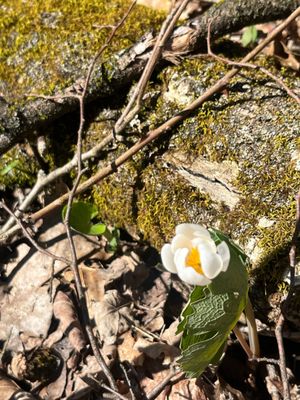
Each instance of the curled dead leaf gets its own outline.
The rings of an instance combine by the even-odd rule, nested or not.
[[[20,353],[19,353],[14,356],[13,356],[12,360],[10,364],[10,371],[13,376],[19,380],[21,380],[26,376],[27,364],[26,358],[24,354]]]
[[[59,320],[59,324],[58,331],[65,333],[68,337],[71,344],[77,352],[81,352],[85,348],[87,343],[83,332],[74,306],[71,300],[67,295],[67,294],[61,291],[58,291],[55,298],[53,306],[53,312],[55,317]]]

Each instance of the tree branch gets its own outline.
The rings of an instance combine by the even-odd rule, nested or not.
[[[179,55],[187,54],[205,46],[209,18],[214,20],[211,28],[212,40],[225,34],[238,30],[250,24],[259,23],[285,18],[300,5],[300,0],[226,0],[220,4],[216,4],[209,9],[203,15],[176,29],[167,45],[166,59],[170,54]],[[70,112],[78,110],[78,102],[75,98],[69,97],[56,101],[45,99],[36,99],[28,102],[23,106],[18,107],[7,103],[0,96],[0,155],[5,153],[14,145],[30,135]],[[110,69],[112,64],[114,65],[113,72],[107,80],[105,70],[105,64],[97,66],[95,73],[85,97],[86,103],[99,99],[114,95],[133,81],[139,78],[148,60],[155,41],[152,34],[148,34],[135,45],[129,49],[116,62],[114,57],[109,61]],[[78,87],[82,87],[83,79],[79,79],[70,87],[65,90],[63,94],[74,93]],[[141,44],[145,51],[140,55]]]

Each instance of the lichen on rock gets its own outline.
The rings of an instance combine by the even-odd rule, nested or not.
[[[94,199],[102,198],[104,203],[109,201],[109,207],[104,207],[103,218],[120,225],[124,222],[158,247],[169,238],[175,225],[181,222],[195,222],[217,227],[229,234],[245,248],[252,262],[252,267],[258,271],[286,246],[291,237],[295,212],[294,197],[298,190],[300,174],[294,157],[299,149],[299,112],[297,104],[280,88],[260,73],[247,71],[234,79],[229,86],[228,94],[216,96],[168,136],[151,146],[139,158],[144,158],[144,162],[135,165],[135,175],[138,179],[138,184],[132,186],[132,173],[125,172],[126,166],[114,177],[97,187]],[[188,94],[187,88],[193,85],[200,93],[219,77],[226,73],[227,67],[211,61],[199,60],[190,60],[177,67],[168,67],[160,76],[162,88],[155,111],[144,113],[142,117],[152,121],[153,125],[170,116],[183,107],[182,102]],[[122,204],[133,205],[134,212],[128,220],[123,211],[127,209],[121,206],[120,213],[116,218],[116,210],[120,197],[114,193],[121,194]],[[274,281],[282,279],[283,269],[279,264],[271,276]],[[172,82],[172,96],[171,97],[168,82]],[[126,186],[126,177],[130,176],[130,184]],[[266,64],[267,60],[263,58],[259,62]],[[184,75],[177,72],[185,70]],[[274,65],[269,67],[274,71]]]

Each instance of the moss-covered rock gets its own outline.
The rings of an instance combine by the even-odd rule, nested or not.
[[[0,93],[8,100],[15,100],[27,93],[51,94],[60,88],[64,88],[86,73],[88,65],[104,43],[110,32],[111,26],[119,22],[126,12],[131,2],[126,0],[101,1],[95,0],[67,0],[63,1],[53,0],[40,1],[4,0],[0,6]],[[104,59],[116,52],[129,46],[148,30],[158,26],[163,17],[162,13],[140,6],[136,6],[104,55]]]
[[[222,95],[217,95],[203,106],[194,116],[186,120],[180,127],[138,156],[128,165],[123,166],[118,173],[95,188],[94,197],[104,218],[114,224],[133,228],[158,248],[173,235],[175,225],[182,222],[195,222],[217,227],[230,235],[244,247],[250,257],[256,275],[266,277],[276,285],[281,279],[286,263],[286,247],[290,240],[294,228],[295,210],[294,196],[299,189],[300,176],[299,163],[299,106],[280,88],[257,71],[242,73],[231,82],[228,92]],[[136,119],[139,123],[139,129],[143,131],[145,120],[155,125],[172,115],[190,101],[195,94],[199,95],[214,81],[225,74],[227,67],[210,61],[194,60],[182,63],[179,67],[169,67],[160,75],[162,89],[154,112],[142,112]],[[290,85],[299,85],[299,79],[286,74],[281,77]],[[278,74],[273,65],[269,63],[269,68]],[[259,62],[267,64],[263,57]]]

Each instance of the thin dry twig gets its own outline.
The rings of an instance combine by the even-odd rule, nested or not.
[[[75,280],[76,289],[85,327],[92,349],[97,361],[101,367],[112,389],[117,392],[117,385],[114,378],[109,369],[102,354],[99,349],[96,339],[93,332],[89,315],[84,291],[78,266],[78,262],[75,245],[71,232],[70,223],[70,216],[73,200],[81,179],[85,171],[82,168],[82,136],[85,123],[84,103],[89,84],[97,61],[112,40],[115,35],[117,30],[122,26],[137,1],[134,0],[121,20],[112,30],[109,37],[106,42],[101,48],[94,58],[89,67],[81,95],[76,96],[79,101],[80,109],[80,121],[77,136],[77,149],[76,153],[77,165],[77,176],[71,191],[68,195],[68,199],[65,218],[64,220],[71,253],[71,265]]]
[[[56,255],[43,248],[36,240],[34,240],[26,228],[23,222],[9,209],[4,202],[5,201],[0,201],[0,207],[2,207],[15,221],[18,224],[22,231],[24,235],[36,249],[38,251],[49,257],[55,261],[60,261],[68,265],[70,264],[70,260],[67,259]]]
[[[128,386],[131,398],[131,400],[136,400],[136,397],[133,390],[131,382],[128,376],[128,374],[125,367],[122,363],[120,363],[120,367],[122,370],[126,381]]]
[[[289,253],[290,269],[290,277],[291,275],[290,284],[290,292],[294,285],[295,281],[295,268],[297,261],[296,262],[297,250],[297,240],[299,236],[300,230],[300,189],[298,193],[296,196],[296,218],[295,227],[291,242],[291,248]]]
[[[283,396],[284,400],[291,400],[290,391],[287,373],[286,364],[286,360],[282,333],[284,322],[284,318],[283,314],[281,314],[278,321],[276,325],[275,332],[279,354],[279,364],[283,389]]]
[[[211,25],[213,20],[209,20],[208,24],[207,45],[207,49],[208,55],[219,61],[228,65],[240,68],[245,68],[259,70],[276,82],[280,86],[286,91],[288,95],[294,99],[300,105],[300,97],[283,82],[283,80],[278,77],[265,68],[261,66],[255,64],[243,62],[235,62],[219,56],[213,53],[211,46]]]
[[[284,316],[281,311],[281,313],[276,325],[275,332],[279,354],[279,364],[283,389],[283,394],[284,400],[289,400],[291,399],[289,383],[287,374],[285,353],[283,340],[283,336]],[[296,196],[296,216],[295,227],[291,242],[291,248],[289,253],[290,275],[291,275],[289,291],[287,297],[291,295],[292,293],[295,281],[295,273],[297,244],[297,240],[299,236],[300,228],[300,190]]]
[[[61,177],[69,173],[72,169],[76,167],[77,163],[77,154],[75,154],[72,160],[65,164],[65,165],[54,170],[45,176],[41,171],[39,171],[37,180],[35,184],[29,193],[18,207],[15,213],[17,217],[21,215],[21,211],[22,212],[26,211],[42,190],[47,186]],[[97,157],[103,148],[112,141],[114,135],[109,134],[99,143],[97,144],[91,149],[82,154],[81,158],[82,162],[86,161],[92,158]],[[15,219],[11,216],[3,226],[0,231],[2,234],[8,231],[12,227]]]
[[[219,80],[197,99],[191,103],[191,104],[154,130],[150,131],[142,138],[130,148],[122,154],[109,165],[100,170],[93,176],[79,186],[75,194],[80,194],[84,192],[92,186],[111,174],[117,171],[118,167],[124,163],[144,147],[179,124],[207,101],[215,94],[223,90],[234,76],[238,73],[239,68],[235,67]],[[257,55],[284,29],[296,18],[300,15],[300,7],[298,7],[288,18],[281,23],[240,62],[247,63]],[[35,221],[43,217],[64,204],[68,200],[68,195],[63,195],[39,211],[31,215],[31,219]],[[0,236],[0,242],[5,243],[6,240],[19,230],[16,228],[12,228],[11,230]]]
[[[172,33],[176,23],[180,17],[190,0],[181,0],[170,12],[163,24],[160,31],[150,57],[144,69],[141,77],[130,100],[122,114],[115,125],[114,131],[114,135],[118,135],[124,130],[127,125],[134,117],[140,109],[143,96],[148,82],[158,61],[161,56],[165,45]],[[134,109],[132,108],[135,103]]]
[[[172,383],[172,379],[178,375],[176,379],[176,381],[178,381],[185,377],[185,373],[182,372],[177,369],[176,369],[174,370],[173,370],[159,383],[157,385],[147,396],[147,400],[154,400],[163,390],[168,384]]]

